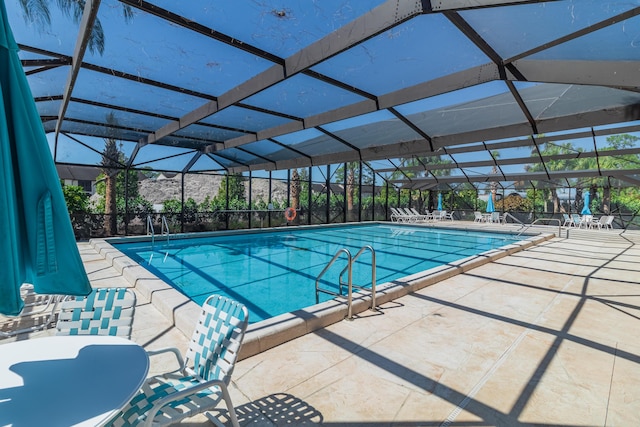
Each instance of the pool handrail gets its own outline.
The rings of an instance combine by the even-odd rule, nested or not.
[[[149,264],[151,264],[155,242],[155,230],[153,225],[153,221],[151,215],[147,215],[147,219],[146,226],[147,235],[151,235],[151,253],[149,261]],[[170,233],[169,227],[165,215],[161,215],[161,236],[164,236],[166,231],[167,242],[167,246],[169,245]],[[167,251],[164,258],[163,262],[165,261],[168,255],[168,251]]]
[[[376,304],[376,254],[374,249],[371,245],[367,245],[362,247],[352,259],[350,264],[351,266],[355,263],[357,259],[365,250],[369,250],[371,252],[372,260],[371,287],[372,301],[371,305],[370,310],[375,310]],[[355,285],[352,282],[348,292],[351,294],[354,287],[361,290],[369,290],[363,286]],[[349,267],[350,266],[346,266],[342,271],[339,276],[339,282],[341,286],[343,284],[342,280],[342,276]]]
[[[543,221],[553,221],[553,222],[557,221],[558,223],[558,232],[557,237],[561,237],[562,226],[562,222],[560,219],[556,218],[538,218],[529,224],[523,224],[521,231],[515,236],[518,237],[528,230],[530,228],[538,223],[538,222]],[[568,227],[567,229],[567,237],[569,232]]]
[[[346,248],[340,248],[328,263],[317,277],[315,282],[316,294],[316,304],[320,303],[319,302],[319,292],[323,292],[331,295],[338,296],[343,296],[342,288],[342,284],[339,280],[339,293],[325,289],[319,287],[319,282],[321,278],[332,265],[339,257],[344,252],[347,256],[347,268],[349,269],[348,282],[348,286],[351,286],[352,275],[351,274],[351,265],[352,257],[350,251]]]

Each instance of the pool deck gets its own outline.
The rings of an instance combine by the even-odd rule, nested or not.
[[[568,237],[553,238],[382,304],[377,312],[364,311],[351,321],[343,320],[237,362],[230,391],[242,426],[274,426],[308,424],[339,426],[503,426],[526,425],[568,426],[640,426],[640,232],[571,230]],[[173,345],[184,350],[188,340],[183,332],[138,290],[139,299],[131,339],[150,349]],[[132,286],[125,273],[113,267],[113,262],[89,243],[78,243],[93,286]],[[153,358],[151,374],[169,369],[170,358]],[[183,423],[194,426],[213,425],[201,415]],[[8,339],[27,339],[52,334],[52,329]],[[489,225],[465,223],[470,228],[489,229]]]

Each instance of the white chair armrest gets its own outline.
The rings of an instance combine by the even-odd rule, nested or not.
[[[181,367],[172,372],[179,371],[184,372],[185,368],[185,363],[183,358],[180,352],[177,348],[172,347],[170,348],[163,348],[155,350],[148,350],[146,351],[149,356],[153,356],[165,353],[173,353],[175,356],[180,366]]]

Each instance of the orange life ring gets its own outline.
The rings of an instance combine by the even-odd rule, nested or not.
[[[286,208],[284,213],[285,215],[285,219],[290,222],[291,221],[292,221],[296,218],[297,214],[296,210],[291,207],[287,207],[289,208]]]

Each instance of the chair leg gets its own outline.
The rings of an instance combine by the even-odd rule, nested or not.
[[[223,399],[225,402],[229,415],[230,420],[233,427],[240,427],[238,419],[229,393],[227,388],[223,383],[218,387],[220,387]],[[211,414],[209,412],[205,412],[205,416],[214,424],[219,427],[225,427],[220,421]]]

